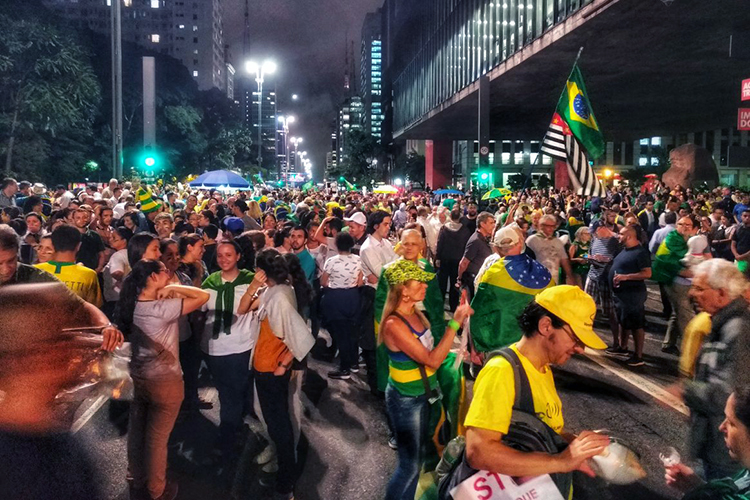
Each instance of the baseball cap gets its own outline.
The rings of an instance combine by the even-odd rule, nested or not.
[[[593,330],[593,323],[596,312],[596,306],[594,300],[577,286],[567,285],[559,285],[546,289],[534,297],[535,301],[542,307],[568,324],[578,339],[588,347],[595,349],[604,349],[608,346],[601,340]]]
[[[512,247],[516,245],[520,242],[520,236],[517,230],[510,226],[507,226],[502,228],[496,232],[492,242],[496,247],[503,248],[507,248]]]
[[[353,216],[346,218],[345,216],[344,221],[348,222],[352,222],[365,226],[367,225],[367,219],[365,215],[361,212],[357,212],[352,215]]]
[[[224,224],[227,230],[233,233],[243,232],[245,226],[243,221],[239,218],[235,217],[228,217],[224,220]]]

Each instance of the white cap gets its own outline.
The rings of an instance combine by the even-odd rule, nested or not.
[[[344,218],[343,220],[347,222],[353,222],[363,226],[367,226],[367,219],[365,215],[361,212],[357,212],[352,215],[352,216],[348,218]]]
[[[522,240],[517,230],[510,226],[506,226],[497,231],[493,239],[493,243],[496,247],[503,248],[509,248],[515,246]]]

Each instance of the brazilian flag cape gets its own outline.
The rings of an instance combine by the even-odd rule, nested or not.
[[[501,258],[486,270],[482,276],[471,304],[475,312],[470,320],[471,336],[475,350],[479,352],[489,352],[504,347],[520,340],[521,334],[517,319],[534,296],[543,290],[555,284],[549,272],[543,265],[524,254]]]
[[[442,394],[441,404],[433,404],[430,408],[430,418],[428,424],[429,433],[432,439],[426,444],[424,470],[427,475],[437,466],[443,448],[457,433],[459,408],[465,396],[464,381],[461,367],[456,367],[456,354],[450,352],[436,373],[438,385]],[[437,344],[443,336],[446,326],[444,311],[444,300],[440,292],[436,276],[429,283],[423,305],[425,315],[430,323],[430,329]],[[376,292],[374,307],[375,330],[377,336],[379,333],[379,326],[389,289],[388,283],[385,277],[385,270],[390,266],[386,265],[381,273]],[[380,390],[385,390],[388,378],[388,357],[385,345],[379,342],[377,353],[378,386]],[[417,263],[425,272],[436,272],[427,260],[419,259]],[[429,488],[434,491],[436,499],[436,488]],[[429,494],[424,500],[433,496]],[[446,422],[450,425],[442,425]]]
[[[684,267],[680,261],[687,254],[688,248],[687,243],[682,235],[676,230],[672,230],[658,248],[654,259],[652,263],[652,279],[660,283],[671,284],[679,273]]]

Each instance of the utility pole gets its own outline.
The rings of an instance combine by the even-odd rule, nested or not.
[[[112,165],[113,178],[122,179],[122,115],[122,55],[121,32],[121,0],[112,0],[111,5],[111,55],[112,77]]]

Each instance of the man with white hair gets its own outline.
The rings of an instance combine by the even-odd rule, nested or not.
[[[691,409],[690,453],[692,458],[702,460],[707,480],[726,477],[737,472],[740,466],[730,458],[719,425],[724,418],[723,409],[732,390],[741,384],[747,384],[750,379],[750,370],[746,369],[750,361],[750,313],[747,302],[743,296],[748,284],[745,278],[735,265],[722,259],[713,259],[704,262],[691,269],[693,273],[693,280],[689,295],[699,308],[712,316],[711,330],[704,342],[697,362],[694,379],[674,388],[672,392],[683,397],[686,405]]]
[[[556,283],[559,279],[559,272],[561,266],[563,268],[568,284],[574,284],[572,270],[568,256],[564,244],[560,239],[556,237],[555,232],[558,226],[558,218],[554,215],[548,214],[541,217],[539,224],[540,230],[527,238],[526,244],[535,254],[538,261],[547,268]]]

